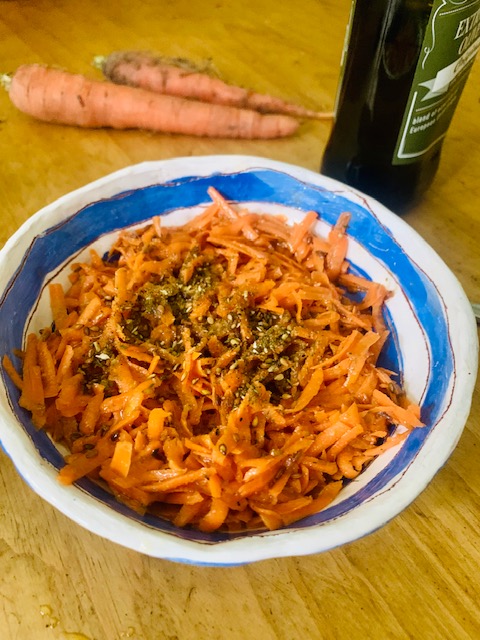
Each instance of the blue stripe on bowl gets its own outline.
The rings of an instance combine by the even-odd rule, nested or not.
[[[347,499],[295,524],[294,528],[306,527],[338,517],[372,497],[408,467],[444,410],[435,400],[447,394],[454,366],[453,357],[448,338],[448,330],[440,296],[434,285],[400,247],[390,233],[369,209],[323,188],[302,182],[283,172],[263,169],[252,169],[233,174],[216,173],[206,177],[187,177],[167,183],[124,192],[115,197],[94,202],[36,238],[26,253],[20,266],[0,299],[0,342],[3,353],[10,353],[21,344],[26,323],[44,285],[45,278],[71,257],[106,233],[147,220],[154,216],[211,202],[206,190],[212,185],[229,200],[240,202],[261,202],[278,204],[303,211],[316,210],[322,220],[333,225],[342,211],[349,210],[352,215],[348,233],[392,273],[403,289],[429,343],[430,355],[430,369],[422,406],[422,418],[427,426],[423,429],[414,431],[391,462],[361,489]],[[78,483],[82,489],[124,515],[182,538],[210,543],[224,540],[236,536],[223,534],[205,534],[195,531],[181,530],[152,516],[138,516],[119,503],[102,488],[87,480]],[[4,380],[14,411],[42,457],[59,469],[63,464],[62,457],[45,433],[36,431],[32,425],[28,413],[18,406],[18,393],[8,378]],[[392,319],[387,313],[387,321],[393,334],[384,351],[382,365],[399,370],[401,360]],[[360,271],[356,265],[352,265],[353,270]]]

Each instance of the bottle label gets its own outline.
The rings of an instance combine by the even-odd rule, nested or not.
[[[480,46],[480,0],[434,0],[420,55],[394,153],[393,164],[405,164],[413,162],[440,142],[446,133],[476,54]]]

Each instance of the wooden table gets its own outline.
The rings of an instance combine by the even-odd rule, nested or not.
[[[322,555],[259,562],[250,566],[218,569],[196,567],[152,559],[113,545],[78,527],[35,495],[17,474],[9,458],[0,453],[0,635],[3,640],[142,640],[347,639],[470,639],[480,637],[480,397],[478,383],[471,414],[457,449],[421,496],[394,521],[368,537]],[[24,62],[42,62],[98,77],[91,65],[92,56],[123,48],[160,50],[167,55],[210,60],[227,80],[266,92],[282,95],[311,107],[332,108],[350,0],[298,0],[292,5],[277,0],[207,1],[104,0],[96,1],[0,0],[0,72],[10,72]],[[212,140],[138,132],[90,131],[38,123],[15,111],[5,94],[0,94],[0,244],[39,208],[71,190],[128,164],[174,156],[237,153],[270,157],[318,170],[330,125],[320,122],[303,123],[300,133],[291,139],[260,142]],[[406,215],[406,220],[426,238],[458,277],[470,299],[480,301],[480,155],[479,103],[480,59],[474,67],[448,135],[435,183],[420,205]]]

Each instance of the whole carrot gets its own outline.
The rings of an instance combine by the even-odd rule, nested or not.
[[[303,118],[332,119],[332,113],[313,111],[270,95],[257,93],[225,82],[205,72],[196,70],[194,66],[186,60],[166,59],[152,55],[146,52],[120,51],[104,57],[97,57],[94,61],[95,66],[100,67],[105,77],[112,82],[144,88],[155,92],[199,100],[212,103],[252,109],[262,113],[281,113]]]
[[[91,80],[83,76],[36,64],[20,66],[8,83],[9,96],[14,105],[23,112],[44,121],[90,128],[110,127],[117,129],[139,128],[153,131],[225,138],[243,138],[247,139],[284,137],[293,134],[299,126],[295,119],[280,115],[260,115],[255,111],[205,103],[172,96],[161,95],[139,88],[117,85],[110,82]]]

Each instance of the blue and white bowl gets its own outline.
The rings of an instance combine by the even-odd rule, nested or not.
[[[340,183],[299,167],[260,158],[240,156],[189,157],[140,164],[117,172],[66,195],[32,216],[7,243],[0,254],[0,356],[21,346],[27,333],[50,324],[49,305],[43,293],[49,282],[66,278],[66,267],[92,246],[106,251],[119,229],[146,221],[154,215],[165,215],[165,224],[180,224],[193,216],[210,200],[206,189],[213,184],[226,198],[256,211],[284,213],[294,222],[311,209],[319,213],[318,233],[325,235],[342,211],[351,211],[348,257],[354,271],[382,283],[393,293],[386,306],[386,319],[392,334],[384,352],[382,364],[397,370],[410,398],[420,404],[425,428],[414,430],[404,443],[380,456],[356,479],[350,482],[326,510],[279,530],[231,534],[183,530],[152,516],[138,516],[89,479],[67,487],[58,483],[57,474],[63,463],[63,456],[46,434],[34,428],[27,412],[18,406],[18,392],[3,371],[0,392],[0,436],[2,445],[27,483],[42,497],[81,526],[109,540],[151,556],[204,565],[234,565],[276,557],[318,553],[366,535],[396,516],[419,495],[454,450],[468,416],[477,368],[478,344],[475,321],[468,301],[457,280],[434,251],[405,222],[372,199]]]

